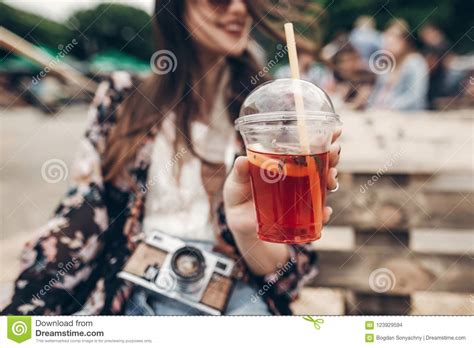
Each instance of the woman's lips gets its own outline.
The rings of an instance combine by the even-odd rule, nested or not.
[[[239,37],[242,36],[244,29],[244,23],[238,22],[228,22],[230,23],[221,24],[218,26],[222,29],[227,33],[233,36]]]

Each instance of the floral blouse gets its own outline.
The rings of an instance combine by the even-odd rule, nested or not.
[[[138,153],[126,168],[132,180],[116,180],[112,183],[104,182],[101,172],[101,161],[105,152],[107,136],[116,122],[116,108],[133,91],[138,81],[125,72],[117,72],[100,84],[89,112],[89,123],[73,169],[73,184],[58,206],[49,222],[39,230],[35,239],[26,244],[22,254],[21,272],[15,282],[14,293],[10,303],[0,314],[59,315],[81,314],[85,315],[108,314],[121,314],[135,286],[117,277],[139,240],[147,190],[140,190],[146,183],[154,141],[158,129],[154,128],[144,137]],[[290,260],[273,274],[262,276],[254,276],[247,267],[236,245],[232,233],[227,226],[222,202],[217,211],[220,229],[214,249],[235,259],[239,267],[239,275],[244,281],[254,283],[260,291],[255,295],[263,297],[273,314],[291,314],[289,303],[297,297],[298,291],[305,282],[317,274],[317,254],[307,245],[290,245]]]

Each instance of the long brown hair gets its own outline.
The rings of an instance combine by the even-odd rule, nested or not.
[[[175,122],[179,130],[178,135],[188,148],[193,151],[190,139],[190,124],[202,108],[202,102],[191,84],[204,74],[196,58],[197,48],[188,31],[183,25],[186,0],[156,0],[153,20],[156,50],[167,50],[172,51],[179,63],[174,71],[162,75],[152,74],[142,82],[122,104],[117,111],[117,123],[110,133],[104,158],[103,173],[106,181],[111,181],[119,175],[127,163],[135,157],[140,145],[153,127],[160,126],[166,114],[172,110],[176,116]],[[254,19],[254,25],[264,33],[284,43],[284,36],[281,29],[283,21],[294,21],[319,35],[319,31],[314,29],[318,22],[314,16],[320,14],[320,7],[314,4],[306,4],[303,0],[292,1],[291,7],[278,5],[275,1],[259,0],[246,1],[249,14]],[[241,104],[250,91],[257,86],[250,84],[250,79],[260,71],[260,67],[247,49],[240,57],[226,57],[230,71],[230,82],[226,92],[229,118],[233,121],[237,118]],[[315,53],[319,45],[313,40],[297,37],[297,43],[300,50]],[[265,82],[261,78],[258,83]]]

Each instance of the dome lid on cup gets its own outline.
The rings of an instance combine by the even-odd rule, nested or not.
[[[240,117],[257,114],[279,113],[296,112],[294,93],[301,93],[303,100],[305,113],[313,114],[318,113],[323,115],[328,114],[335,115],[334,107],[328,95],[322,89],[311,83],[303,80],[283,79],[277,79],[261,85],[249,94],[243,103],[240,112]]]

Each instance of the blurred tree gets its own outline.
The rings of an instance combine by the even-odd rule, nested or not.
[[[474,37],[472,13],[474,7],[472,1],[464,0],[439,0],[435,1],[411,0],[346,0],[342,1],[330,0],[312,0],[325,6],[329,18],[326,29],[326,41],[331,39],[338,32],[342,30],[348,31],[352,29],[354,21],[361,15],[373,16],[379,29],[383,29],[388,22],[395,17],[401,17],[408,21],[415,37],[418,30],[426,23],[430,22],[439,26],[445,33],[454,46],[453,50],[459,52],[466,52],[474,50],[474,43],[472,39]]]
[[[108,4],[102,4],[92,9],[77,11],[65,22],[72,30],[74,36],[79,42],[79,46],[76,53],[82,58],[87,58],[99,51],[108,50],[117,50],[144,59],[149,59],[153,52],[152,27],[151,17],[145,12],[139,9],[123,5],[106,3]]]
[[[34,14],[16,9],[0,2],[0,25],[1,25],[36,45],[48,47],[53,50],[58,50],[58,45],[67,45],[73,38],[71,30],[63,24],[56,22]]]

